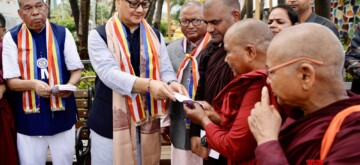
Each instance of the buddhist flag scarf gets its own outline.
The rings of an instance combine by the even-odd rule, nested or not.
[[[186,55],[179,67],[176,77],[177,75],[178,82],[181,82],[182,80],[184,70],[189,63],[191,62],[191,75],[188,89],[189,95],[192,99],[195,99],[195,97],[198,81],[200,77],[199,75],[198,68],[197,60],[196,59],[200,53],[206,46],[210,40],[211,37],[210,36],[207,32],[206,34],[202,41],[197,46],[190,54],[186,54],[186,50],[187,46],[187,41],[185,37],[183,40],[183,46],[184,52]]]
[[[160,80],[160,69],[158,56],[160,49],[159,50],[160,44],[157,37],[155,33],[147,22],[143,19],[140,24],[140,41],[141,47],[140,54],[141,58],[145,60],[145,71],[144,78],[148,78],[154,80]],[[109,26],[107,28],[107,33],[115,34],[116,38],[108,43],[109,47],[113,54],[116,60],[119,64],[121,71],[135,76],[135,73],[131,64],[131,56],[127,39],[127,33],[125,27],[118,18],[117,13],[108,21]],[[152,117],[156,117],[160,115],[164,112],[165,106],[164,102],[155,100],[148,92],[144,98],[139,94],[135,97],[124,96],[127,102],[127,106],[131,115],[132,120],[138,125],[145,121],[147,116]],[[117,93],[113,91],[113,95],[117,95]],[[148,109],[147,113],[146,114],[145,109]]]
[[[47,60],[43,58],[38,59],[37,57],[36,44],[32,36],[30,31],[24,22],[18,34],[18,62],[22,79],[25,80],[39,80],[38,66],[42,69],[47,69],[49,81],[49,85],[52,86],[59,84],[63,84],[62,75],[61,63],[60,58],[59,46],[57,42],[56,37],[53,32],[49,20],[46,20],[46,36],[47,56]],[[40,113],[40,107],[39,109],[40,102],[39,97],[36,93],[34,89],[30,91],[24,91],[22,96],[23,100],[23,108],[26,113]],[[54,111],[64,110],[65,103],[64,99],[52,95],[50,98],[50,102],[51,110]]]

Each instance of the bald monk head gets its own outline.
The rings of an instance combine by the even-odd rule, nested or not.
[[[265,68],[266,54],[269,44],[273,37],[273,33],[267,25],[267,24],[263,22],[256,19],[247,19],[236,23],[228,29],[225,35],[224,40],[224,47],[227,52],[225,60],[228,64],[232,70],[235,76],[250,72],[251,71],[263,68]]]
[[[270,83],[274,93],[278,98],[279,103],[284,103],[301,108],[306,115],[340,99],[348,98],[346,92],[343,86],[343,81],[342,72],[344,61],[344,54],[342,45],[336,36],[326,27],[312,23],[305,23],[300,25],[294,26],[284,30],[275,37],[268,48],[267,55],[267,59],[266,63],[269,68],[268,82]]]

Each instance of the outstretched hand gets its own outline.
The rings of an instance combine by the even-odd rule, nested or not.
[[[175,92],[179,93],[183,95],[185,95],[189,97],[189,95],[187,89],[181,84],[177,82],[171,82],[169,85],[170,89],[173,93]]]
[[[161,81],[155,80],[151,80],[149,85],[149,91],[152,96],[157,100],[165,100],[169,98],[170,99],[174,101],[176,101],[176,100],[172,92],[172,89],[165,83]]]
[[[281,117],[277,110],[275,109],[273,105],[270,105],[269,94],[267,87],[263,87],[261,94],[261,102],[257,102],[251,112],[251,114],[248,118],[248,121],[250,129],[258,144],[259,145],[268,141],[275,140],[277,140],[280,129],[281,123]]]

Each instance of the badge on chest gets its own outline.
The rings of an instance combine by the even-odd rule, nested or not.
[[[41,72],[41,79],[48,79],[48,73],[49,75],[48,71],[47,66],[48,68],[48,63],[46,58],[39,58],[37,61],[37,67],[40,68]]]

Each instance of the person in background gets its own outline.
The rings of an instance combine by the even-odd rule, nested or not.
[[[197,104],[195,109],[185,107],[186,113],[192,122],[200,124],[206,130],[206,139],[208,147],[217,151],[228,159],[228,165],[243,164],[256,164],[255,154],[256,142],[249,129],[247,118],[250,114],[256,102],[261,100],[261,91],[263,86],[267,86],[266,81],[267,78],[265,66],[266,54],[267,49],[273,37],[273,33],[265,23],[259,20],[253,19],[246,19],[236,23],[227,30],[224,39],[224,47],[227,52],[225,60],[232,70],[235,77],[216,97],[211,105],[206,102],[202,102],[204,109]],[[271,102],[276,105],[276,100],[273,95]]]
[[[291,26],[293,26],[299,23],[299,20],[297,12],[293,10],[290,6],[286,5],[278,5],[272,9],[269,15],[268,22],[269,27],[275,35],[281,31],[282,30]]]
[[[186,89],[181,84],[176,82],[176,77],[168,56],[163,36],[146,22],[144,18],[149,8],[151,1],[145,0],[116,0],[117,12],[103,25],[98,27],[90,32],[88,42],[89,56],[93,67],[97,75],[96,84],[96,92],[92,108],[89,113],[88,124],[91,130],[91,163],[97,165],[126,164],[133,165],[137,164],[150,165],[159,164],[160,160],[161,148],[160,120],[158,117],[162,115],[165,110],[165,104],[163,100],[169,99],[176,101],[172,92],[187,93]]]
[[[33,164],[46,164],[48,148],[50,148],[52,160],[53,164],[60,164],[69,165],[73,163],[75,139],[75,126],[77,110],[73,92],[69,91],[65,91],[54,93],[52,91],[52,86],[65,84],[70,85],[76,85],[80,81],[83,65],[78,54],[75,42],[69,30],[64,27],[52,23],[47,19],[48,7],[42,0],[20,0],[18,13],[23,22],[12,29],[4,36],[3,61],[3,65],[4,77],[10,90],[16,91],[12,94],[10,102],[11,106],[14,111],[17,133],[17,142],[20,164],[26,165]]]
[[[360,164],[360,150],[356,146],[360,146],[360,141],[356,139],[360,136],[360,96],[355,96],[345,91],[343,79],[344,53],[342,45],[336,35],[327,28],[323,26],[313,23],[306,23],[287,28],[277,35],[272,41],[268,49],[266,61],[268,76],[268,82],[279,104],[292,106],[297,108],[302,111],[304,115],[296,118],[289,116],[281,127],[282,120],[277,110],[269,101],[269,95],[266,87],[263,89],[261,101],[256,104],[248,120],[250,129],[258,143],[256,151],[256,157],[260,165],[274,164],[289,164],[293,165],[308,164]]]
[[[333,31],[335,35],[339,38],[339,32],[336,26],[336,25],[326,18],[323,17],[318,15],[314,12],[313,13],[311,5],[314,3],[315,0],[286,0],[286,4],[290,5],[299,15],[299,19],[300,23],[308,22],[312,22],[320,24],[327,27],[332,31]]]
[[[19,164],[18,163],[16,144],[16,131],[14,121],[13,113],[8,103],[8,98],[6,92],[7,88],[5,80],[3,79],[2,58],[2,48],[3,50],[2,41],[4,34],[5,36],[6,30],[6,21],[3,15],[0,12],[0,147],[0,164],[15,165]]]
[[[240,5],[238,0],[206,0],[204,3],[204,12],[203,10],[204,21],[207,25],[207,31],[211,36],[211,40],[207,47],[203,50],[199,65],[199,74],[200,78],[198,83],[198,87],[196,93],[195,100],[204,100],[211,103],[217,94],[232,80],[233,76],[230,68],[225,61],[226,51],[224,50],[223,39],[224,36],[229,27],[240,20]],[[210,157],[208,159],[208,149],[201,145],[200,132],[201,126],[191,123],[190,125],[191,147],[192,151],[198,155],[208,160],[203,163],[208,164],[227,164],[227,160],[222,156],[217,160]]]
[[[353,80],[352,84],[351,91],[357,94],[360,94],[360,26],[358,25],[353,37],[351,41],[351,44],[346,53],[345,60],[345,70],[353,76]]]
[[[177,71],[177,76],[178,82],[181,82],[189,91],[190,98],[194,98],[196,93],[197,85],[199,77],[198,68],[198,62],[201,56],[201,52],[206,46],[210,40],[210,35],[206,33],[206,25],[203,21],[203,7],[201,3],[197,1],[188,1],[180,8],[180,22],[181,30],[185,37],[181,39],[171,42],[167,47],[171,63],[175,71]],[[191,152],[189,131],[190,127],[190,120],[186,118],[186,115],[182,103],[170,101],[169,113],[171,124],[168,122],[162,126],[164,130],[163,132],[170,132],[168,131],[164,131],[170,128],[171,150],[171,164],[176,165],[176,164],[187,165],[198,165],[203,163],[202,158]],[[167,121],[165,117],[165,121]]]

